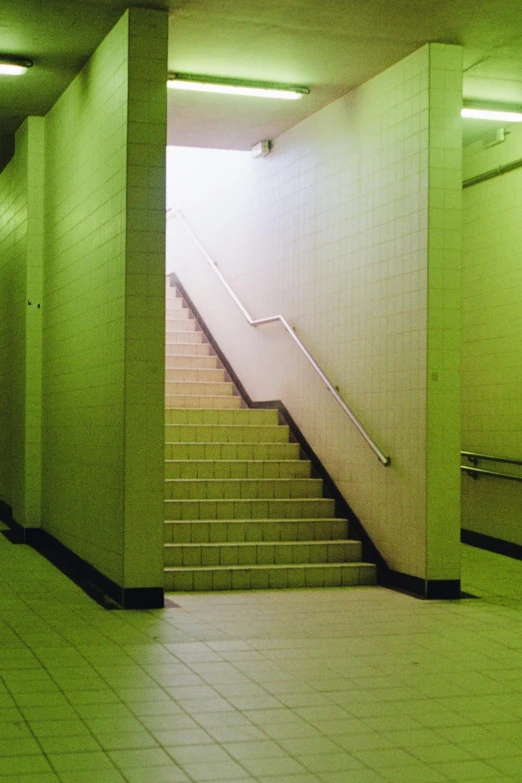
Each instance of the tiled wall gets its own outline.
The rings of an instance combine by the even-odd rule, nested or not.
[[[162,503],[164,288],[164,164],[166,129],[165,95],[167,14],[133,8],[124,15],[46,117],[46,171],[43,354],[43,484],[42,515],[44,528],[123,587],[154,587],[162,585]]]
[[[520,217],[522,202],[522,168],[463,190],[463,346],[462,350],[463,450],[522,460],[522,228]],[[522,484],[499,479],[482,478],[475,480],[463,474],[463,527],[522,545],[521,511],[522,505]],[[512,125],[504,143],[489,147],[478,141],[464,149],[464,177],[467,179],[522,158],[522,128]],[[480,463],[479,467],[509,473],[521,473],[516,467],[499,463]]]
[[[255,331],[247,325],[208,270],[178,221],[170,219],[169,258],[254,400],[282,398],[393,569],[429,579],[458,579],[458,389],[455,369],[458,320],[455,316],[459,288],[453,271],[458,260],[459,209],[461,64],[459,47],[430,44],[276,139],[269,157],[256,161],[233,153],[190,150],[172,151],[170,206],[181,208],[193,229],[254,317],[283,313],[384,452],[392,456],[392,468],[383,468],[318,378],[277,325]],[[437,497],[446,481],[446,505]],[[441,431],[439,423],[448,410],[452,412]],[[435,535],[439,524],[448,538]],[[428,236],[428,220],[435,229]]]
[[[43,237],[42,205],[43,201],[43,118],[28,118],[16,134],[16,154],[0,177],[0,212],[2,216],[0,235],[2,310],[0,335],[2,359],[0,373],[0,418],[1,422],[0,499],[12,506],[14,519],[21,525],[35,527],[40,525],[40,499],[41,375],[41,280]]]
[[[17,384],[12,370],[15,350],[14,337],[17,328],[24,335],[24,303],[23,278],[26,260],[27,242],[27,141],[26,128],[22,127],[17,134],[17,155],[13,157],[0,176],[0,213],[2,217],[0,224],[0,355],[3,359],[0,363],[0,425],[2,436],[0,440],[0,499],[11,506],[12,500],[12,466],[13,394]]]

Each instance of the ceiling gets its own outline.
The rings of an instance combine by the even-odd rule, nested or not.
[[[282,101],[169,91],[169,144],[247,149],[259,140],[273,138],[429,41],[461,44],[464,48],[464,98],[522,104],[522,3],[518,0],[317,0],[168,0],[164,2],[122,2],[118,0],[2,0],[0,7],[0,53],[32,57],[35,66],[21,78],[0,79],[0,141],[6,141],[27,115],[45,115],[128,5],[170,10],[169,70],[300,84],[310,87],[310,94],[299,101]],[[470,120],[464,122],[466,143],[479,137],[489,125]]]

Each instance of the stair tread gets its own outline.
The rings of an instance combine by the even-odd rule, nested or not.
[[[229,400],[231,399],[240,399],[239,397],[233,394],[225,395],[221,395],[213,393],[209,394],[177,394],[167,393],[165,396],[167,400],[170,398],[180,398],[203,399],[201,398],[210,399],[214,399],[218,400],[225,399]],[[198,426],[190,424],[191,425],[164,425],[167,426]],[[218,425],[203,425],[206,426],[220,426]],[[217,407],[216,410],[220,410]]]
[[[285,465],[300,464],[310,462],[306,460],[294,459],[290,460],[270,459],[228,459],[224,460],[218,459],[166,459],[164,463],[187,463],[191,464],[200,463],[204,463],[213,464],[217,462],[220,464],[226,463],[241,464],[267,464],[280,463]],[[179,442],[175,442],[180,446]],[[227,476],[224,480],[228,480]]]
[[[253,414],[255,416],[260,416],[264,413],[268,413],[273,414],[274,412],[272,408],[243,408],[243,410]],[[215,414],[220,408],[200,408],[201,413],[210,413]],[[277,421],[273,424],[260,424],[254,426],[265,427],[277,427],[281,426]],[[169,411],[178,411],[178,413],[186,413],[187,408],[169,408]],[[234,425],[224,422],[219,422],[222,426],[231,427]],[[181,422],[175,422],[174,424],[168,425],[172,427],[180,423]],[[227,408],[222,408],[223,412],[228,413]],[[235,424],[236,427],[245,425]],[[208,427],[208,424],[203,425]],[[194,426],[198,426],[195,423]]]
[[[293,446],[298,445],[291,442],[285,441],[223,441],[219,440],[205,441],[170,441],[166,440],[164,445],[180,445],[178,446],[196,444],[199,446],[203,445],[244,446],[267,446],[271,445],[276,446]],[[182,426],[194,426],[192,425],[179,425]],[[177,425],[165,425],[168,426],[179,426]],[[216,426],[214,425],[203,425],[206,426]]]
[[[184,385],[190,384],[195,386],[200,385],[225,385],[229,386],[234,385],[229,381],[212,381],[190,380],[186,381],[182,380],[176,380],[174,381],[168,381],[165,383],[174,384],[186,384]]]
[[[319,483],[322,481],[320,478],[300,477],[221,477],[217,478],[213,477],[206,478],[206,477],[186,477],[182,478],[166,478],[164,482],[186,482],[210,482],[223,483],[224,481],[229,482],[310,482]]]
[[[309,523],[313,522],[338,523],[348,523],[348,519],[340,517],[326,517],[289,517],[267,518],[245,518],[223,519],[210,518],[208,519],[191,519],[171,520],[165,519],[163,524],[209,524],[214,522],[218,524],[241,524],[250,523],[248,524],[267,523],[273,524],[280,523]]]
[[[227,547],[250,547],[254,546],[258,547],[279,546],[286,546],[337,545],[360,545],[360,541],[355,539],[319,539],[315,540],[312,539],[308,540],[293,540],[253,541],[242,541],[236,542],[232,541],[218,542],[165,542],[163,547],[175,548],[186,547],[195,548],[204,546],[216,548]]]
[[[206,572],[219,570],[223,571],[230,570],[259,570],[274,569],[281,570],[286,569],[337,568],[341,567],[354,568],[363,566],[376,568],[375,564],[364,561],[355,561],[351,562],[341,561],[340,562],[314,563],[300,563],[296,564],[292,563],[284,564],[251,564],[229,565],[193,566],[165,566],[164,572],[176,572],[199,571]]]
[[[281,427],[286,427],[287,431],[288,429],[287,425],[271,424],[264,424],[254,423],[250,424],[247,422],[238,424],[218,423],[194,423],[189,422],[185,423],[181,423],[165,424],[166,427],[179,427],[210,428],[208,427],[225,429],[234,431],[235,428],[255,427],[255,428],[264,430],[269,428],[275,431],[280,431]],[[214,412],[219,412],[220,409],[208,409]],[[170,395],[173,396],[193,396],[191,395]],[[181,411],[186,409],[177,409]]]

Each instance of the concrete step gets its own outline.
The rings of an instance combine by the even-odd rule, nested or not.
[[[180,343],[196,345],[196,344],[205,343],[204,337],[202,331],[192,330],[188,331],[166,331],[166,347]]]
[[[309,461],[302,460],[187,460],[165,460],[165,479],[225,479],[258,478],[309,478],[311,474],[311,465]]]
[[[170,356],[166,356],[165,365],[167,370],[176,369],[181,367],[195,369],[219,369],[217,356],[211,355],[202,356],[200,355],[172,355]]]
[[[216,443],[201,441],[203,442],[165,442],[165,459],[180,460],[202,459],[209,460],[295,460],[299,458],[299,445],[295,443]]]
[[[289,441],[289,431],[288,426],[257,424],[165,424],[165,436],[167,442],[183,442],[246,443],[283,443]]]
[[[283,565],[268,565],[176,568],[165,568],[165,590],[170,591],[194,591],[248,589],[267,589],[335,587],[376,584],[376,567],[370,563],[347,563]]]
[[[166,330],[167,342],[171,334],[193,332],[197,332],[202,333],[196,321],[188,316],[177,318],[166,318]]]
[[[361,560],[362,548],[360,541],[344,540],[321,540],[313,541],[239,542],[165,544],[165,567],[238,566],[285,564],[357,562]]]
[[[167,383],[178,382],[196,382],[200,383],[205,382],[217,382],[221,383],[225,381],[225,370],[221,368],[202,368],[179,367],[175,368],[167,368],[165,372]]]
[[[201,409],[204,405],[206,408],[225,409],[239,409],[242,405],[242,399],[238,396],[217,396],[219,395],[206,396],[174,394],[167,394],[165,398],[166,402],[166,409],[172,408]]]
[[[185,424],[226,425],[267,425],[278,426],[278,414],[277,410],[270,409],[250,408],[243,408],[237,411],[221,410],[209,410],[205,409],[191,410],[179,409],[181,410],[170,409],[166,414],[165,424]]]
[[[315,497],[311,498],[298,498],[258,499],[254,498],[230,499],[164,499],[164,520],[201,519],[226,519],[287,518],[292,519],[316,517],[332,517],[335,513],[335,504],[333,499]]]
[[[186,396],[191,395],[200,397],[209,396],[227,396],[232,395],[234,390],[232,383],[224,381],[221,382],[217,381],[213,382],[209,381],[167,381],[165,384],[165,391],[166,395],[178,394]]]
[[[347,519],[333,517],[296,518],[276,518],[236,519],[198,519],[164,520],[164,543],[210,543],[260,541],[274,542],[279,541],[304,541],[345,540],[349,538],[348,531],[349,527]]]
[[[322,480],[311,478],[205,478],[188,479],[174,478],[165,480],[165,499],[180,500],[239,500],[280,499],[284,500],[318,498],[322,498]]]
[[[216,357],[212,355],[210,344],[201,342],[195,343],[182,342],[182,341],[167,343],[165,352],[166,356],[166,362],[168,362],[170,357],[181,356],[202,356],[207,357],[212,356],[213,360]]]

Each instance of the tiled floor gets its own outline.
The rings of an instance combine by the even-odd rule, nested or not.
[[[434,783],[441,781],[488,783],[522,780],[522,563],[464,547],[464,589],[482,597],[453,602],[426,602],[380,588],[368,588],[171,595],[179,607],[147,612],[108,611],[99,607],[34,551],[0,537],[0,779],[9,783],[176,783],[180,781],[242,783]]]

